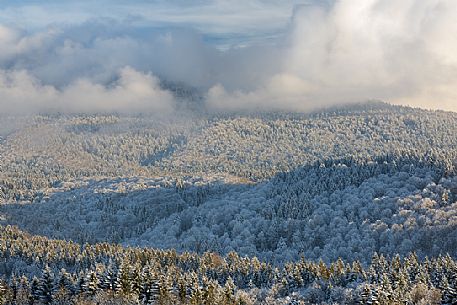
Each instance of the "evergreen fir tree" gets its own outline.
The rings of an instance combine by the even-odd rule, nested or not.
[[[141,285],[140,271],[138,270],[133,270],[130,277],[131,285],[130,283],[131,289],[131,293],[138,295],[140,294],[140,292],[142,284]]]
[[[86,277],[84,273],[80,272],[78,276],[75,289],[77,294],[83,294],[85,293],[86,283]]]
[[[128,266],[124,263],[122,263],[119,268],[116,279],[116,292],[120,292],[126,295],[130,294],[131,292],[131,284],[130,274]]]
[[[185,281],[181,276],[178,280],[178,296],[179,302],[184,303],[188,302],[187,301],[187,286]]]
[[[446,276],[443,276],[443,278],[440,284],[440,286],[442,293],[442,298],[443,304],[448,305],[457,305],[457,292],[449,283]]]
[[[115,291],[117,281],[116,280],[116,273],[113,271],[112,266],[107,267],[105,270],[102,274],[100,280],[100,288],[104,290],[108,290]]]
[[[199,284],[197,283],[199,282],[194,282],[193,285],[192,294],[190,297],[190,301],[189,301],[191,305],[198,305],[203,303],[203,293]]]
[[[33,298],[31,294],[31,289],[28,278],[24,276],[23,275],[20,279],[18,292],[16,298],[16,303],[19,304],[29,304],[33,302]]]
[[[60,290],[64,290],[68,292],[66,293],[72,294],[76,293],[72,278],[71,277],[69,273],[64,269],[62,269],[59,274],[58,280],[57,283],[57,288]]]
[[[54,277],[49,267],[47,265],[43,271],[38,288],[39,298],[40,302],[41,301],[45,304],[49,304],[51,303],[53,299],[54,289]]]
[[[85,281],[84,282],[84,287],[83,289],[86,294],[90,296],[94,296],[96,293],[98,289],[99,281],[98,277],[95,271],[90,271],[86,277]]]
[[[367,304],[372,305],[378,305],[380,304],[379,299],[379,294],[378,289],[374,288],[376,289],[372,289],[371,294],[367,303]]]
[[[388,303],[389,299],[390,301],[393,295],[393,291],[391,283],[386,273],[382,275],[382,280],[379,293],[378,298],[381,304]]]
[[[139,295],[139,300],[144,304],[149,304],[153,301],[152,288],[152,282],[150,277],[146,270],[148,269],[144,268],[142,269],[140,276],[140,282],[141,282],[138,295]]]
[[[9,289],[11,294],[11,298],[14,299],[16,299],[17,294],[19,286],[19,282],[18,279],[14,273],[11,277],[9,284]]]
[[[204,304],[207,305],[215,304],[216,303],[217,291],[217,284],[212,280],[206,279],[204,286],[203,296]]]
[[[40,288],[40,281],[34,276],[32,280],[31,287],[31,293],[33,300],[37,301],[40,300],[41,293]]]
[[[230,304],[235,304],[235,285],[231,277],[229,277],[224,286],[223,291],[223,304],[232,305]]]
[[[4,281],[0,279],[0,305],[6,305],[7,303],[7,297],[8,287]]]
[[[362,290],[358,299],[358,304],[368,304],[369,301],[371,296],[371,290],[370,286],[365,284],[362,289]]]

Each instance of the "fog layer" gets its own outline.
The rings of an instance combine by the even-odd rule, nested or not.
[[[209,37],[200,24],[187,23],[186,17],[197,7],[187,7],[181,19],[173,12],[173,25],[159,26],[149,21],[142,22],[112,18],[94,18],[70,24],[56,23],[40,29],[22,28],[16,25],[0,26],[0,112],[66,111],[71,112],[111,111],[173,111],[176,98],[161,85],[163,80],[197,88],[205,95],[205,106],[216,111],[270,109],[305,111],[329,105],[379,99],[389,102],[438,109],[457,110],[457,29],[457,2],[449,0],[339,0],[332,4],[312,3],[295,7],[288,22],[275,22],[282,27],[272,39],[256,41],[256,37],[264,34],[260,24],[252,22],[243,27],[243,18],[234,29],[246,33],[246,29],[252,30],[251,42],[227,44],[232,39],[220,31],[220,37],[213,33]],[[200,16],[200,20],[213,20],[218,14],[224,19],[224,10],[216,10],[217,2],[204,3],[208,16]],[[258,0],[256,7],[261,8],[265,3]],[[251,15],[255,16],[257,10],[251,9]],[[272,10],[258,10],[264,14]],[[226,21],[224,29],[231,26]]]

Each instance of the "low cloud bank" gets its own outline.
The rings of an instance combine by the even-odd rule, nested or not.
[[[119,78],[108,87],[100,84],[94,83],[87,79],[80,79],[60,90],[50,85],[43,85],[26,71],[0,71],[0,107],[4,112],[15,114],[42,112],[82,112],[86,113],[111,111],[116,112],[130,112],[135,113],[147,111],[152,112],[171,112],[175,101],[171,93],[161,89],[157,78],[152,75],[140,73],[129,67],[125,67],[119,71]]]
[[[330,7],[310,5],[300,7],[296,10],[289,35],[288,45],[281,54],[282,65],[279,70],[261,85],[249,90],[226,91],[223,84],[215,85],[209,92],[208,103],[217,109],[232,108],[244,109],[264,107],[295,110],[304,110],[344,103],[357,102],[373,99],[381,99],[394,103],[431,108],[447,109],[457,111],[457,55],[454,51],[457,47],[457,2],[441,0],[412,0],[399,2],[392,0],[340,0]]]
[[[172,111],[176,102],[171,93],[160,87],[160,79],[196,87],[205,92],[207,108],[219,111],[270,109],[304,111],[332,105],[376,99],[400,104],[457,111],[457,15],[457,2],[450,0],[339,0],[331,4],[319,5],[314,2],[296,7],[288,26],[272,43],[232,48],[222,51],[207,41],[205,34],[186,25],[185,20],[179,25],[166,28],[109,19],[91,21],[69,26],[51,26],[44,30],[28,32],[0,25],[0,107],[2,112],[66,111],[73,112],[112,111]]]

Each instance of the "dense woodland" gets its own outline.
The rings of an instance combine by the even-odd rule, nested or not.
[[[328,160],[350,159],[361,160],[406,152],[422,157],[425,153],[453,166],[456,144],[457,114],[448,112],[433,112],[403,107],[396,107],[380,103],[307,114],[294,114],[274,113],[245,115],[179,113],[172,117],[159,118],[139,116],[133,117],[118,115],[84,115],[78,116],[56,115],[45,115],[26,118],[2,118],[0,156],[2,194],[0,196],[3,200],[32,201],[44,191],[63,182],[87,178],[144,176],[149,177],[220,176],[229,177],[241,182],[266,180],[281,172],[293,171],[298,167]]]
[[[244,258],[232,251],[225,258],[211,252],[201,255],[149,249],[129,248],[107,244],[84,245],[25,234],[13,227],[1,227],[0,232],[2,243],[0,255],[0,270],[8,279],[0,282],[0,299],[3,304],[216,304],[410,304],[455,304],[457,297],[457,264],[449,255],[420,261],[414,253],[402,258],[397,255],[389,259],[375,254],[370,265],[364,268],[360,262],[354,261],[351,265],[339,259],[331,264],[301,260],[289,263],[280,268],[254,258]]]
[[[352,304],[455,304],[457,241],[457,113],[421,110],[378,103],[371,103],[307,114],[274,113],[248,114],[200,114],[196,112],[179,112],[171,117],[108,115],[44,115],[29,117],[2,117],[0,128],[0,271],[3,277],[0,287],[3,303],[66,303],[132,304]]]

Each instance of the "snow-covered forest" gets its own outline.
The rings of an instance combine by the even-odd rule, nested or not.
[[[3,117],[0,129],[0,272],[5,275],[2,283],[4,300],[16,299],[19,289],[25,298],[51,302],[63,286],[65,298],[81,298],[88,295],[114,299],[117,290],[123,291],[121,303],[154,300],[160,303],[216,304],[207,300],[209,286],[220,304],[367,303],[369,299],[386,305],[402,301],[417,304],[454,304],[457,286],[457,158],[457,113],[423,110],[378,103],[371,103],[337,108],[308,114],[274,113],[227,114],[184,112],[171,116],[83,115],[38,115],[27,117]],[[133,281],[133,274],[150,280]],[[124,275],[130,283],[119,284]]]
[[[0,235],[2,242],[0,256],[0,272],[9,277],[9,281],[0,280],[0,303],[5,304],[237,304],[432,304],[454,304],[457,297],[456,284],[457,262],[449,255],[425,260],[421,262],[415,254],[411,254],[402,259],[397,255],[390,259],[374,254],[370,266],[364,267],[357,261],[349,264],[340,259],[327,266],[321,261],[316,263],[301,259],[279,268],[253,258],[244,258],[232,251],[225,258],[211,252],[200,256],[190,253],[177,254],[174,250],[167,251],[135,248],[125,248],[109,244],[79,245],[71,242],[55,240],[29,235],[9,226],[0,228]]]

